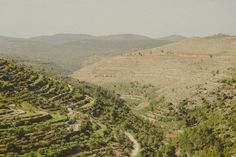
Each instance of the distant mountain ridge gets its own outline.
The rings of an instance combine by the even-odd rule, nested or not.
[[[169,35],[171,36],[167,36],[165,37],[159,38],[160,40],[173,41],[179,41],[184,39],[187,38],[181,35]]]
[[[221,33],[220,33],[210,36],[205,37],[211,39],[218,38],[231,37],[236,37],[233,35],[229,35]]]
[[[13,37],[1,36],[0,34],[0,44],[1,42],[5,42],[16,41],[24,40],[26,39]]]
[[[132,34],[123,34],[100,36],[96,36],[85,34],[55,34],[57,35],[45,36],[41,36],[29,38],[24,38],[0,37],[0,54],[5,54],[19,56],[28,60],[36,61],[37,64],[47,62],[53,63],[53,67],[59,67],[63,68],[59,71],[72,72],[80,68],[96,62],[107,57],[118,55],[129,51],[146,49],[158,47],[167,44],[175,42],[174,40],[168,41],[168,39],[164,40],[155,39],[140,35]],[[177,42],[179,39],[176,39]]]
[[[4,36],[0,36],[0,42],[16,41],[23,40],[35,42],[39,42],[51,44],[61,44],[78,41],[89,40],[149,40],[153,38],[151,38],[146,36],[134,34],[118,34],[110,35],[96,36],[88,34],[56,34],[54,35],[47,35],[37,36],[29,38],[17,38]]]
[[[106,40],[148,40],[153,38],[151,38],[143,35],[131,34],[117,34],[113,35],[99,36],[98,38]]]
[[[39,36],[30,38],[28,39],[36,42],[40,42],[52,44],[62,44],[64,43],[77,41],[84,40],[91,40],[95,38],[96,37],[91,35],[85,34],[57,34],[50,36],[49,35]]]
[[[33,36],[35,37],[26,38],[8,37],[9,36],[0,35],[0,42],[7,41],[25,40],[32,41],[42,42],[51,43],[55,42],[56,43],[63,43],[76,41],[87,40],[147,40],[156,39],[168,41],[177,41],[185,39],[187,37],[180,35],[176,34],[162,37],[156,38],[152,38],[144,35],[134,34],[121,34],[101,35],[99,36],[87,34],[78,34],[62,33],[58,33],[60,34],[49,35]],[[220,33],[212,35],[208,36],[205,36],[205,38],[216,38],[229,37],[233,37],[236,35],[231,35]]]
[[[61,44],[71,42],[81,41],[86,40],[147,40],[152,38],[150,38],[145,36],[133,34],[119,34],[115,35],[99,36],[95,36],[87,34],[55,34],[57,35],[47,36],[42,36],[30,38],[30,40],[39,42],[43,42],[51,44]]]

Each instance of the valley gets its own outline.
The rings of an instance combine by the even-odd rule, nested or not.
[[[236,119],[235,115],[236,91],[236,72],[235,37],[221,37],[219,38],[195,38],[185,39],[181,41],[152,49],[138,50],[107,58],[78,70],[69,76],[52,74],[48,71],[43,71],[33,66],[3,55],[0,61],[0,138],[0,156],[66,156],[70,157],[81,156],[115,156],[119,157],[128,156],[168,157],[183,156],[223,156],[228,157],[236,155],[236,131],[234,125]]]
[[[236,157],[236,17],[236,0],[160,0],[140,1],[130,0],[126,1],[104,0],[0,0],[0,157]]]

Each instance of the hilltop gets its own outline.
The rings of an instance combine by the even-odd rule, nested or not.
[[[225,36],[214,38],[216,37],[210,37],[202,38],[198,37],[190,38],[171,44],[163,46],[160,48],[156,49],[156,51],[160,51],[161,50],[165,52],[166,53],[190,55],[212,55],[223,56],[224,54],[227,55],[231,55],[235,56],[235,51],[236,43],[235,41],[236,37],[223,37]]]

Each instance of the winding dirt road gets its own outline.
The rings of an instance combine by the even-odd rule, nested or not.
[[[128,135],[128,137],[133,143],[133,149],[131,155],[131,157],[136,157],[140,149],[140,145],[136,139],[135,139],[133,135],[128,132],[124,132],[127,137]]]

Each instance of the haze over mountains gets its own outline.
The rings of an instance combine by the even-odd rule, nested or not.
[[[53,44],[61,44],[65,43],[78,41],[85,40],[145,40],[152,39],[146,36],[131,34],[121,34],[115,35],[99,36],[95,36],[87,34],[55,34],[57,35],[47,36],[42,36],[30,38],[30,39],[34,41],[46,43]]]
[[[183,39],[184,37],[177,36],[165,38],[157,39],[153,39],[145,36],[132,34],[109,35],[105,36],[94,36],[86,34],[58,34],[50,36],[41,36],[29,38],[16,38],[0,36],[0,53],[4,54],[20,56],[24,58],[35,62],[50,65],[51,63],[53,67],[57,66],[57,69],[61,69],[61,72],[69,73],[80,68],[90,64],[94,63],[102,58],[121,54],[122,53],[136,49],[143,49],[159,47],[160,46]]]

